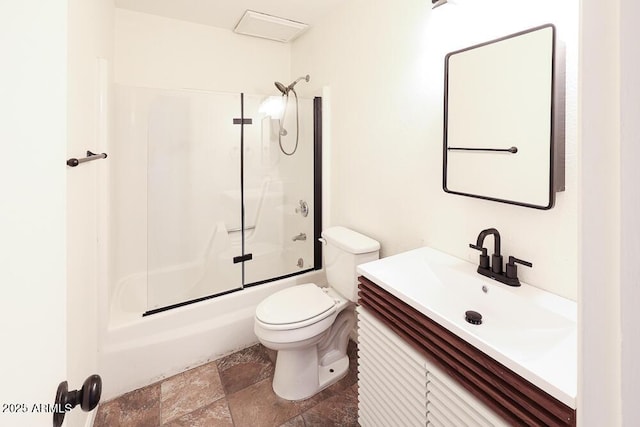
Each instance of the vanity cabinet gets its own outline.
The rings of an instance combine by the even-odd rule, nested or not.
[[[358,371],[359,393],[359,423],[362,427],[377,426],[496,426],[508,425],[485,405],[460,386],[432,363],[423,355],[403,340],[367,309],[361,306],[357,308],[359,337],[359,366]]]
[[[476,425],[515,425],[576,426],[576,414],[574,410],[493,359],[366,278],[359,277],[358,329],[359,333],[359,421],[361,426],[394,425],[412,426],[423,425],[445,426]]]

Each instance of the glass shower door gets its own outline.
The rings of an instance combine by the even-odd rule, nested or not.
[[[129,87],[118,85],[118,148],[113,154],[118,188],[119,220],[118,237],[131,248],[127,253],[117,254],[122,275],[137,280],[135,295],[146,300],[146,315],[320,267],[319,234],[319,192],[316,184],[319,180],[319,147],[316,143],[319,99],[299,98],[297,116],[292,96],[282,127],[287,131],[281,135],[282,97]]]
[[[291,95],[283,126],[285,132],[281,132],[280,121],[282,117],[284,97],[244,95],[244,116],[252,118],[252,124],[244,127],[244,168],[245,252],[251,254],[252,259],[244,263],[244,283],[246,287],[309,270],[315,267],[314,247],[315,243],[314,158],[314,99],[300,98],[298,102],[298,121],[296,115],[295,99]]]
[[[242,241],[241,214],[239,126],[234,125],[234,119],[238,117],[240,98],[238,94],[140,89],[154,92],[148,105],[147,242],[147,289],[148,315],[154,311],[242,288],[242,263],[233,263],[233,258],[240,253]]]

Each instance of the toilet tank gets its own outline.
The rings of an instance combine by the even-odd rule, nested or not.
[[[321,233],[326,243],[323,249],[325,268],[329,286],[351,301],[357,301],[357,276],[356,267],[361,264],[379,259],[380,244],[376,240],[344,227],[337,226],[326,229]]]

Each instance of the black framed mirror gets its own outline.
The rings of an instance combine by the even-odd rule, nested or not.
[[[539,209],[551,209],[555,202],[555,193],[564,189],[563,154],[564,129],[558,91],[564,84],[558,84],[557,73],[556,29],[551,23],[449,53],[445,58],[444,107],[443,188],[448,193],[519,205]]]

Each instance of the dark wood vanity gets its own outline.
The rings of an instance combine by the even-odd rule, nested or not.
[[[469,392],[511,425],[558,426],[576,426],[576,411],[525,379],[410,306],[381,288],[367,278],[359,276],[359,304],[435,365],[442,370]]]

